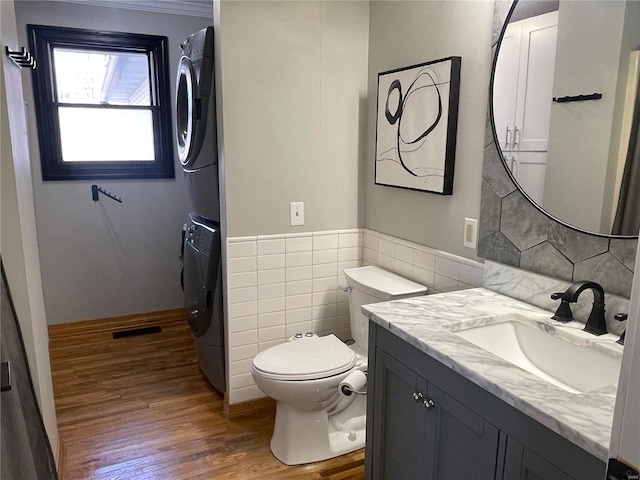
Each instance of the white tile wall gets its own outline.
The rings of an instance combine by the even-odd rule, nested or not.
[[[429,294],[482,286],[483,264],[479,262],[393,237],[370,230],[364,228],[362,242],[362,265],[376,265],[429,287]]]
[[[260,351],[283,342],[294,333],[312,331],[321,335],[332,333],[343,339],[350,337],[348,296],[340,289],[347,286],[342,273],[344,269],[367,265],[377,265],[430,287],[430,293],[482,286],[483,264],[369,230],[347,230],[235,238],[227,238],[227,295],[229,362],[229,400],[231,404],[250,400],[264,396],[253,382],[250,372],[253,357]]]

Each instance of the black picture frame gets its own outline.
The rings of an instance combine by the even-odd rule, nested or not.
[[[38,25],[27,25],[30,49],[37,61],[37,67],[32,73],[43,180],[77,180],[151,178],[175,178],[171,107],[172,98],[170,85],[168,37],[161,36]],[[53,49],[57,47],[89,50],[147,54],[149,61],[149,76],[152,99],[150,109],[153,123],[155,159],[151,161],[85,161],[63,162],[60,129],[55,91],[53,60]]]
[[[444,195],[452,195],[453,188],[460,82],[461,57],[452,56],[436,60],[380,73],[378,74],[378,85],[376,127],[375,184],[429,192]]]

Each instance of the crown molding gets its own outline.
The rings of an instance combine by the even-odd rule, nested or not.
[[[202,17],[208,17],[213,18],[213,0],[53,0],[62,3],[71,3],[98,6],[116,8],[120,8],[144,11]]]

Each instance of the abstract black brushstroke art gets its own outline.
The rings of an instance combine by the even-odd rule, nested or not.
[[[448,195],[452,195],[456,139],[461,57],[450,57],[378,74],[378,95],[375,178],[375,184],[406,188]]]

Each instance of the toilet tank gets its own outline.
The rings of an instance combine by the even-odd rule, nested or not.
[[[427,293],[427,287],[375,266],[368,266],[343,270],[346,280],[351,290],[349,298],[351,334],[357,345],[367,352],[368,342],[368,319],[361,311],[362,305],[423,295]]]

